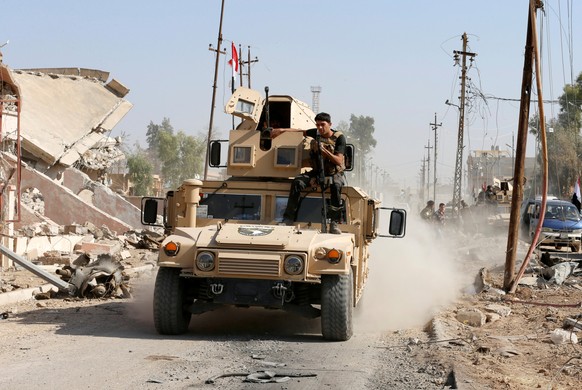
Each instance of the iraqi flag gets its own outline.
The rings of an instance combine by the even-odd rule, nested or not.
[[[235,80],[239,69],[239,60],[237,51],[234,42],[232,42],[231,45],[231,51],[232,49],[231,56],[231,60],[229,60],[229,64],[232,68],[232,79]]]
[[[576,195],[578,200],[581,201],[582,201],[580,186],[580,178],[578,177],[574,188],[574,192]]]

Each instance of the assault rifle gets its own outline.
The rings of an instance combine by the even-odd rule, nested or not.
[[[327,233],[327,210],[325,197],[325,193],[326,183],[325,176],[324,161],[323,156],[321,150],[322,149],[321,142],[321,137],[318,131],[316,138],[317,148],[317,170],[318,168],[317,176],[317,180],[319,185],[321,189],[322,199],[322,233]]]

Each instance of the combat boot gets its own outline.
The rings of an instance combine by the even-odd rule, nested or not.
[[[340,234],[342,233],[338,226],[338,223],[334,221],[333,220],[330,224],[329,233],[334,234]]]

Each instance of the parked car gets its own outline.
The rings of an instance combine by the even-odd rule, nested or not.
[[[569,247],[572,251],[577,252],[580,250],[582,239],[582,219],[578,209],[570,202],[553,198],[547,200],[545,214],[541,232],[538,242],[538,246],[553,246],[557,249],[564,247]],[[525,238],[531,242],[537,226],[539,218],[539,212],[541,205],[541,198],[524,200],[521,207],[521,215],[520,222],[522,234]]]

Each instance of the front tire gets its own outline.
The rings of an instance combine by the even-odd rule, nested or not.
[[[188,329],[192,314],[188,311],[184,310],[185,301],[185,282],[180,276],[181,269],[162,267],[158,271],[155,284],[154,293],[154,322],[157,333],[165,335],[177,335],[185,333]]]
[[[334,341],[345,341],[350,339],[353,334],[353,325],[352,321],[353,307],[353,276],[351,268],[348,275],[323,275],[321,283],[321,326],[324,339]]]

